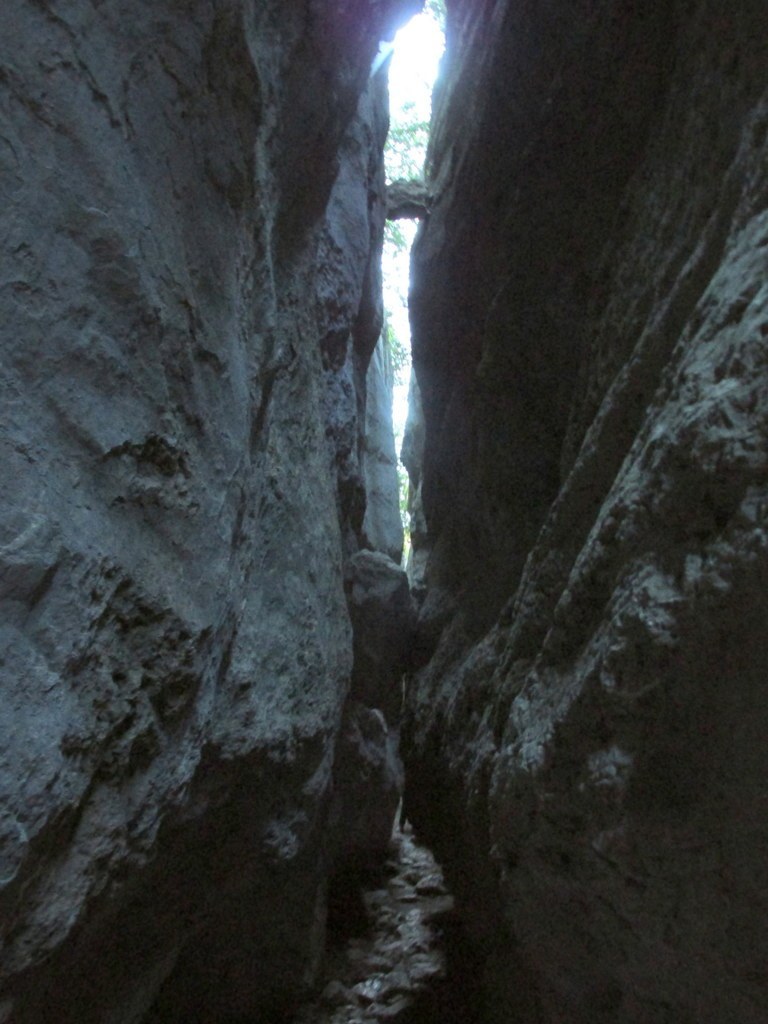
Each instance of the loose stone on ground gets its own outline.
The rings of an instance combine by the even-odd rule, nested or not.
[[[384,868],[389,876],[386,881],[361,895],[370,926],[366,934],[350,938],[345,945],[328,951],[324,972],[326,984],[317,1000],[302,1007],[294,1019],[294,1024],[352,1024],[375,1021],[404,1021],[409,1019],[417,1001],[432,985],[444,981],[446,968],[445,952],[440,944],[439,920],[453,911],[453,899],[446,891],[441,872],[430,852],[415,842],[410,826],[406,824],[402,830],[396,829],[392,839],[392,856]]]

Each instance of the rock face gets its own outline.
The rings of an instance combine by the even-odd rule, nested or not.
[[[368,368],[366,386],[367,399],[366,408],[364,473],[366,498],[366,506],[363,528],[364,541],[371,549],[385,552],[396,564],[401,562],[403,547],[403,529],[399,511],[399,485],[392,419],[394,375],[390,353],[383,333],[376,346]],[[398,499],[393,501],[394,494]]]
[[[348,821],[327,825],[334,794],[334,761],[352,670],[352,637],[342,567],[363,541],[365,374],[381,325],[378,258],[384,205],[380,155],[386,124],[382,76],[368,83],[377,44],[416,4],[402,1],[337,4],[277,0],[134,4],[17,0],[5,17],[0,49],[0,336],[3,354],[0,585],[2,643],[0,749],[0,1020],[104,1022],[258,1019],[284,1005],[311,976],[322,942],[326,879]]]
[[[768,884],[768,700],[768,535],[768,42],[765,3],[752,0],[727,7],[708,0],[664,4],[448,2],[448,46],[431,150],[432,209],[415,247],[412,289],[414,356],[424,406],[425,442],[421,481],[428,559],[418,647],[428,662],[411,682],[407,704],[406,811],[443,861],[476,950],[484,951],[488,1020],[623,1024],[758,1022],[768,1019]]]
[[[391,183],[387,187],[387,218],[391,220],[404,219],[422,219],[429,211],[431,198],[423,180],[406,180],[402,179]]]
[[[408,666],[413,618],[408,582],[405,572],[384,553],[367,550],[355,554],[348,563],[345,583],[354,638],[351,686],[345,712],[336,766],[336,792],[335,811],[341,826],[342,837],[336,857],[336,867],[341,876],[358,873],[367,866],[386,856],[403,784],[402,765],[399,754],[399,734],[403,699],[402,680]]]

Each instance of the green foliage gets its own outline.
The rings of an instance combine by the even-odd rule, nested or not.
[[[398,461],[397,470],[399,489],[399,508],[404,537],[404,563],[407,559],[407,556],[410,549],[411,542],[410,533],[410,514],[408,509],[409,501],[409,479],[407,471],[403,465],[402,462]]]
[[[385,150],[385,162],[388,180],[422,178],[424,172],[429,134],[429,94],[431,86],[425,79],[418,100],[410,100],[391,110],[390,127]],[[434,21],[443,33],[445,24],[445,5],[443,0],[426,0],[423,14]]]
[[[386,346],[389,352],[394,379],[397,384],[405,384],[409,372],[411,360],[408,347],[397,335],[389,322],[385,322],[384,329],[384,334]]]
[[[410,243],[400,221],[386,221],[384,232],[384,244],[389,247],[392,247],[397,254],[408,252],[410,248]]]
[[[429,134],[429,122],[418,116],[415,103],[410,102],[392,116],[385,151],[385,158],[388,180],[393,181],[399,179],[412,179],[422,177],[426,157]]]
[[[444,31],[445,25],[446,10],[444,0],[426,0],[424,7],[424,11],[432,16],[440,25]]]
[[[403,314],[396,315],[398,307],[402,310],[407,310],[410,249],[415,229],[414,225],[403,222],[387,222],[385,226],[383,260],[385,304],[389,312],[385,324],[385,337],[391,358],[395,385],[407,385],[410,365],[410,339],[408,335],[407,322]],[[403,332],[405,336],[401,338],[399,332]]]

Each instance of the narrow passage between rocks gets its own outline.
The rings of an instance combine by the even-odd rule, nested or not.
[[[447,892],[440,868],[429,851],[417,843],[408,823],[393,832],[390,857],[378,878],[369,879],[369,888],[357,892],[345,891],[346,906],[336,909],[340,921],[346,922],[346,935],[331,921],[331,938],[325,960],[321,994],[315,1001],[304,1005],[293,1018],[293,1024],[353,1024],[382,1021],[404,1024],[472,1024],[476,1019],[471,992],[473,979],[465,957],[452,896]],[[356,928],[355,900],[359,897],[362,904],[361,920]]]
[[[292,1024],[363,1024],[378,1021],[405,1024],[471,1024],[478,1019],[473,991],[475,981],[471,957],[441,871],[429,850],[419,844],[407,823],[393,831],[389,858],[377,874],[349,875],[334,882],[329,898],[328,940],[317,999],[302,1006],[292,1018]],[[427,0],[424,10],[399,32],[388,52],[395,52],[389,68],[391,122],[385,153],[388,187],[413,187],[422,195],[429,130],[431,94],[444,44],[445,9],[442,0]],[[409,255],[420,213],[389,212],[385,233],[383,264],[384,300],[387,322],[384,331],[394,378],[393,424],[398,450],[402,444],[408,401],[410,366],[410,332],[408,320]],[[407,502],[408,478],[403,464],[399,465],[401,514]],[[408,516],[404,517],[407,553],[409,546]]]

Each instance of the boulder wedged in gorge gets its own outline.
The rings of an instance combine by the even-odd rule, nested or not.
[[[402,700],[401,680],[409,662],[413,612],[406,573],[381,551],[359,551],[348,563],[346,578],[347,595],[354,634],[354,658],[350,696],[369,705],[381,707],[391,721],[398,721]]]
[[[333,820],[338,822],[339,839],[335,852],[335,874],[341,879],[363,875],[386,858],[403,786],[403,771],[399,751],[399,741],[403,695],[402,680],[409,662],[413,612],[406,573],[382,551],[362,550],[350,558],[345,571],[345,587],[353,633],[353,660],[350,689],[344,715],[335,766]]]
[[[506,2],[469,5],[448,1],[448,51],[437,96],[430,156],[432,206],[416,244],[412,267],[413,347],[426,423],[420,493],[427,526],[426,602],[445,611],[421,615],[419,648],[434,654],[407,686],[406,811],[442,861],[476,951],[484,952],[488,1020],[623,1024],[761,1022],[768,1019],[768,815],[768,700],[768,154],[768,41],[765,4],[754,0],[726,7],[716,2],[535,4]]]
[[[385,84],[368,73],[378,44],[415,5],[405,2],[331,4],[240,1],[138,4],[19,0],[5,13],[0,49],[0,304],[3,498],[0,502],[0,598],[2,602],[0,774],[0,1021],[107,1022],[254,1019],[284,1006],[312,976],[322,943],[327,875],[348,823],[328,824],[335,756],[352,670],[352,637],[342,570],[363,539],[365,374],[381,325],[378,256],[385,210],[381,150],[386,129]]]

